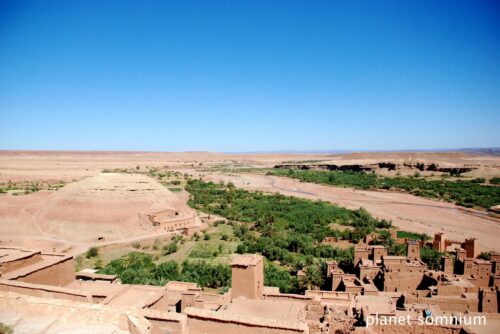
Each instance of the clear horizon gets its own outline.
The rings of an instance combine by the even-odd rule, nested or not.
[[[168,151],[255,152],[452,150],[462,148],[499,148],[500,144],[500,6],[496,1],[383,1],[316,2],[296,1],[183,1],[105,1],[9,1],[0,1],[0,150]]]

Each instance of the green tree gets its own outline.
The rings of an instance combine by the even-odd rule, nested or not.
[[[441,258],[445,253],[435,250],[432,248],[425,247],[421,248],[420,253],[422,261],[426,263],[429,269],[439,269],[440,267],[441,262]]]
[[[322,286],[324,282],[322,273],[320,267],[317,265],[312,265],[307,267],[304,271],[304,276],[300,277],[299,282],[299,287],[303,289],[312,290],[318,290]]]
[[[280,291],[284,293],[292,292],[293,287],[292,282],[292,278],[290,274],[287,270],[276,265],[271,262],[265,262],[265,270],[264,275],[265,279],[264,284],[267,286],[279,287]]]
[[[395,242],[395,241],[392,237],[389,231],[385,230],[379,231],[376,239],[376,243],[384,246],[389,248],[393,246]]]

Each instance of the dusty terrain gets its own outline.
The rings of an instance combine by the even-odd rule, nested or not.
[[[204,175],[213,180],[233,181],[237,185],[249,189],[276,192],[313,199],[322,199],[350,208],[364,207],[376,217],[390,219],[403,230],[432,234],[439,231],[447,232],[448,238],[461,240],[472,236],[479,237],[482,248],[499,250],[500,220],[481,211],[463,209],[452,204],[425,199],[407,194],[392,192],[364,191],[302,183],[284,178],[210,171],[219,169],[245,166],[256,167],[271,167],[276,164],[291,161],[341,161],[349,163],[367,162],[391,159],[401,161],[413,160],[438,162],[442,164],[475,164],[481,166],[474,172],[499,176],[500,157],[482,154],[448,153],[361,153],[337,155],[273,154],[224,154],[200,152],[173,153],[117,152],[16,152],[2,151],[0,155],[0,182],[16,181],[63,181],[69,184],[57,191],[39,191],[29,195],[15,196],[0,194],[0,241],[11,244],[34,245],[39,248],[71,248],[70,252],[84,251],[97,235],[106,238],[98,244],[127,242],[155,236],[155,232],[142,229],[140,215],[177,207],[188,213],[185,194],[172,194],[164,187],[146,176],[125,176],[145,178],[134,180],[133,187],[122,176],[113,179],[113,174],[99,174],[105,169],[139,169],[143,172],[152,167]]]
[[[382,161],[398,162],[413,161],[432,162],[449,165],[476,165],[480,168],[472,173],[484,175],[482,177],[500,176],[500,156],[480,154],[452,153],[363,153],[339,154],[230,154],[203,152],[167,153],[155,152],[135,152],[49,151],[0,151],[0,182],[13,181],[55,181],[59,180],[68,182],[95,175],[105,169],[147,167],[165,167],[171,169],[194,168],[211,168],[219,166],[239,166],[272,167],[276,164],[290,162],[321,161],[327,163],[350,164],[364,164]]]
[[[150,215],[160,212],[170,211],[178,213],[174,219],[195,219],[195,212],[189,208],[183,200],[169,191],[168,189],[149,177],[137,174],[102,173],[67,185],[58,191],[41,191],[27,195],[16,196],[4,195],[0,204],[0,233],[2,240],[33,247],[34,244],[49,245],[55,248],[70,247],[84,250],[93,243],[106,244],[121,242],[130,242],[153,236],[159,236],[165,233],[156,229],[149,220]]]
[[[279,162],[286,160],[293,160],[324,159],[326,156],[318,155],[250,154],[223,154],[204,152],[167,153],[145,152],[65,152],[57,151],[53,152],[7,151],[0,151],[0,182],[15,181],[55,181],[59,180],[69,182],[95,175],[105,169],[126,168],[135,168],[139,166],[143,169],[147,167],[164,167],[169,169],[190,168],[204,168],[208,167],[242,165],[249,166],[270,167]]]

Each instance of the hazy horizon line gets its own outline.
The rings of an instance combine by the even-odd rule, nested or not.
[[[325,149],[293,150],[287,149],[265,150],[233,151],[201,150],[124,150],[102,149],[0,149],[0,152],[84,152],[99,152],[103,153],[110,152],[137,153],[209,153],[232,154],[321,154],[333,154],[356,153],[413,153],[424,152],[433,153],[466,152],[478,152],[500,154],[500,147],[465,147],[461,148],[445,148],[423,149],[416,148],[400,149]]]

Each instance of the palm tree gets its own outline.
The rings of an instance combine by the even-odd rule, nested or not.
[[[311,265],[304,270],[304,275],[299,278],[299,287],[303,289],[312,290],[319,290],[321,286],[322,286],[324,282],[322,273],[318,265]]]
[[[378,236],[377,238],[377,242],[382,245],[389,248],[393,246],[394,244],[394,240],[391,235],[389,231],[385,230],[381,230],[383,231],[380,231]]]

